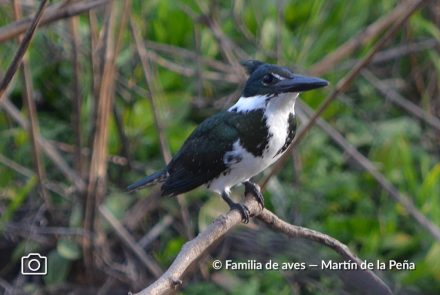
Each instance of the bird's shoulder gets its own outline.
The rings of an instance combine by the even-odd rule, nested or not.
[[[164,194],[176,194],[188,191],[203,184],[208,182],[229,168],[227,161],[223,158],[227,152],[233,150],[233,144],[244,135],[251,135],[256,125],[261,119],[262,114],[258,112],[249,112],[245,114],[226,111],[221,111],[202,122],[192,133],[184,143],[167,167],[168,172],[170,176],[162,188]]]
[[[259,144],[254,141],[267,137],[268,132],[264,116],[264,111],[260,109],[252,111],[241,112],[222,111],[208,118],[199,125],[188,138],[182,147],[183,150],[193,145],[197,145],[199,150],[203,147],[204,144],[214,145],[218,148],[224,151],[230,150],[234,142],[240,139],[244,145]],[[209,148],[207,152],[212,152]]]
[[[222,157],[223,153],[231,149],[233,144],[239,137],[240,133],[233,122],[231,125],[231,122],[236,115],[226,111],[222,111],[211,116],[204,120],[191,134],[186,140],[176,155],[173,159],[173,162],[176,163],[187,158],[191,158],[191,162],[203,161],[205,158]]]

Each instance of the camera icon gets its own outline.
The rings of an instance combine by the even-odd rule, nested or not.
[[[43,256],[38,253],[30,253],[26,256],[21,257],[21,274],[26,275],[46,275],[47,273],[47,257]]]

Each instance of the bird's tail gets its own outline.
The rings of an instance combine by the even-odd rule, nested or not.
[[[164,169],[153,174],[145,177],[128,186],[127,189],[129,191],[133,191],[138,190],[145,187],[164,182],[168,177],[169,176],[168,172]]]

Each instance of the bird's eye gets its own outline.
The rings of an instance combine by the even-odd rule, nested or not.
[[[277,81],[277,79],[271,74],[265,74],[267,75],[263,76],[262,80],[262,84],[266,86],[270,85]]]

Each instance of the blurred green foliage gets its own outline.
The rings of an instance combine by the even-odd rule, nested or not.
[[[344,242],[362,258],[374,260],[406,260],[416,263],[415,271],[387,271],[382,274],[395,290],[409,290],[414,294],[440,294],[440,245],[382,190],[370,175],[362,170],[324,133],[314,127],[295,151],[295,165],[289,161],[278,176],[270,182],[265,193],[266,206],[283,218],[297,224],[324,232]],[[300,0],[278,1],[241,0],[234,1],[157,0],[132,2],[131,18],[141,29],[144,40],[176,46],[196,52],[195,43],[200,43],[199,54],[207,58],[223,60],[222,47],[209,27],[195,22],[185,10],[197,14],[210,7],[225,36],[251,57],[285,65],[304,71],[400,3],[396,0],[376,1],[372,0],[346,1]],[[410,197],[423,214],[440,227],[440,188],[439,135],[427,126],[391,104],[362,78],[357,78],[347,93],[328,108],[323,117],[374,163],[399,191]],[[138,199],[146,198],[154,188],[131,195],[124,193],[125,185],[164,166],[158,136],[147,95],[145,79],[129,29],[124,32],[122,47],[117,57],[118,75],[116,82],[115,107],[120,114],[131,160],[144,164],[144,173],[113,164],[109,166],[108,194],[103,204],[121,221]],[[75,138],[71,123],[72,71],[71,48],[65,22],[57,22],[38,32],[29,49],[30,63],[37,104],[41,134],[47,139],[74,145]],[[184,76],[153,63],[152,67],[158,111],[165,125],[165,134],[172,153],[177,151],[185,139],[202,119],[226,106],[224,98],[240,86],[233,83]],[[225,275],[236,276],[236,286],[228,290],[220,289],[216,283],[200,278],[186,283],[183,294],[339,294],[340,282],[320,274],[293,289],[295,275],[277,272],[223,271]],[[430,77],[440,82],[440,59],[438,51],[431,49],[390,61],[372,68],[380,75],[403,84],[402,93],[427,111],[438,114],[439,104],[427,89],[419,90],[411,74],[416,70],[423,78]],[[20,222],[29,210],[35,214],[35,203],[42,202],[37,192],[35,176],[29,178],[18,174],[6,166],[0,165],[0,227],[4,232],[7,222]],[[60,237],[52,246],[39,245],[25,239],[16,243],[10,263],[19,263],[19,257],[30,249],[39,249],[48,255],[48,275],[44,279],[44,285],[54,286],[76,279],[74,264],[82,260],[80,239]],[[80,60],[83,103],[81,117],[82,142],[90,148],[94,102],[92,87],[93,74],[90,65],[88,18],[84,14],[80,18]],[[0,153],[20,165],[33,169],[30,141],[27,131],[20,128],[2,111],[0,115]],[[387,47],[392,48],[411,42],[428,39],[440,40],[440,31],[433,15],[427,8],[411,17],[404,29]],[[219,198],[214,197],[203,188],[186,195],[195,231],[200,231],[212,220],[227,209]],[[165,270],[186,242],[180,223],[163,232],[148,250]],[[81,198],[50,194],[61,216],[51,225],[79,229],[84,217]],[[156,210],[146,216],[140,229],[132,234],[140,238],[168,212],[179,217],[179,208],[175,200],[162,199]],[[108,149],[111,155],[123,155],[123,143],[113,117],[109,129]],[[0,44],[0,69],[6,69],[17,46],[11,41]],[[21,100],[24,87],[17,78],[11,90],[10,99],[26,115]],[[317,108],[327,93],[321,89],[301,96],[310,107]],[[65,186],[69,184],[46,157],[44,161],[48,178]],[[334,86],[348,69],[338,65],[323,76]],[[11,23],[11,12],[1,3],[0,26]],[[167,58],[184,67],[196,68],[196,63],[168,54]],[[374,43],[370,42],[348,58],[361,58]],[[227,254],[238,259],[243,254],[231,245]],[[271,252],[273,259],[289,257],[296,254]],[[73,166],[74,156],[70,153],[62,153],[66,161]],[[324,248],[316,255],[324,259],[332,256]],[[253,253],[256,259],[265,257],[256,248]],[[112,228],[104,223],[104,231],[111,236]],[[252,38],[244,38],[244,29]],[[27,288],[37,288],[32,283]]]

